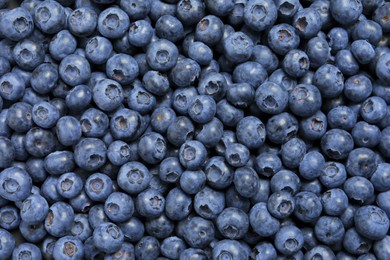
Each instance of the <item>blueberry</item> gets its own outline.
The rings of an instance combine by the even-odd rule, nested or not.
[[[200,260],[207,259],[207,255],[205,251],[204,253],[204,250],[192,248],[188,248],[183,251],[182,252],[180,255],[180,259],[188,260],[189,259]]]
[[[325,216],[321,216],[318,220],[315,225],[315,234],[318,240],[323,243],[327,245],[332,245],[336,243],[341,242],[345,233],[345,232],[343,224],[339,218],[335,217]]]
[[[278,219],[285,219],[290,216],[293,212],[295,208],[295,201],[293,196],[289,192],[283,191],[279,191],[272,193],[268,199],[267,204],[267,208],[270,214],[274,217]]]
[[[136,259],[148,259],[146,260],[156,259],[160,254],[160,244],[158,240],[155,237],[151,236],[144,236],[135,246],[135,253]]]
[[[244,117],[244,113],[242,109],[237,108],[229,103],[225,98],[217,103],[217,109],[216,113],[217,117],[224,125],[231,126],[236,126],[239,121]]]
[[[387,236],[381,240],[375,242],[373,248],[375,253],[378,258],[384,258],[384,259],[390,256],[390,248],[388,247],[388,243],[390,239],[390,237],[388,236]]]
[[[75,159],[76,164],[83,169],[90,171],[96,170],[105,164],[106,158],[107,149],[105,145],[101,140],[94,138],[84,138],[79,141],[76,145],[74,149],[74,153]]]
[[[86,58],[93,64],[103,64],[107,62],[111,56],[113,51],[113,47],[112,44],[107,38],[99,36],[94,36],[86,43],[85,50]]]
[[[200,170],[198,171],[185,171],[181,174],[180,181],[180,188],[184,191],[189,194],[195,194],[204,188],[206,181],[206,176],[204,172]]]
[[[48,215],[47,215],[44,223],[46,231],[51,235],[55,237],[61,237],[66,235],[70,232],[72,224],[74,220],[74,211],[70,205],[64,202],[56,202],[50,206]]]
[[[9,10],[2,15],[1,19],[4,26],[1,33],[3,36],[13,41],[18,41],[23,39],[29,36],[33,32],[34,28],[34,24],[33,17],[27,9],[23,7],[18,7],[13,9]]]
[[[197,23],[195,31],[195,39],[196,41],[200,41],[209,46],[210,47],[216,45],[221,39],[223,35],[223,32],[224,28],[223,23],[219,17],[212,15],[208,15],[206,16],[205,16]]]
[[[28,39],[23,39],[16,44],[12,51],[12,56],[16,63],[21,69],[31,71],[44,61],[44,51],[43,47],[39,43],[32,41]]]
[[[202,217],[208,219],[214,219],[221,213],[225,206],[225,197],[223,193],[219,191],[216,191],[206,186],[206,187],[196,194],[194,198],[194,208],[196,213]]]
[[[153,69],[159,71],[165,71],[169,70],[174,67],[177,61],[179,53],[177,47],[171,42],[165,39],[161,39],[154,42],[149,45],[146,53],[146,57],[148,65]]]
[[[59,142],[63,145],[67,146],[71,146],[77,144],[81,138],[82,134],[80,123],[75,117],[69,116],[65,116],[60,118],[57,122],[56,127],[56,135],[58,139]]]
[[[124,35],[129,28],[130,24],[129,16],[121,9],[117,7],[111,7],[106,9],[99,14],[97,25],[98,31],[105,37],[112,39],[119,38]]]
[[[49,207],[48,203],[45,198],[39,195],[31,195],[24,200],[22,205],[23,205],[20,212],[21,220],[30,225],[38,224],[42,222],[46,217],[49,211]]]
[[[91,236],[93,231],[89,224],[88,219],[88,215],[84,214],[76,214],[72,226],[71,231],[70,231],[73,236],[78,238],[79,239],[84,242],[85,240]]]
[[[242,196],[246,198],[250,198],[254,196],[257,192],[259,187],[259,180],[258,176],[256,172],[253,168],[246,166],[247,167],[242,167],[237,169],[234,173],[233,181],[236,191]]]
[[[135,80],[139,73],[138,65],[136,61],[132,56],[125,54],[115,54],[108,59],[106,65],[106,73],[108,77],[118,82],[123,85],[128,84]]]
[[[267,136],[270,141],[277,144],[281,144],[284,143],[293,137],[298,131],[298,122],[296,118],[289,113],[285,112],[282,112],[282,113],[275,115],[269,119],[266,125]]]
[[[277,18],[277,8],[273,1],[265,0],[250,0],[246,5],[244,11],[244,20],[245,24],[249,26],[252,29],[256,31],[263,31],[271,27],[275,22]]]
[[[362,116],[363,120],[367,122],[368,123],[377,123],[386,116],[387,112],[387,106],[385,101],[380,97],[372,96],[374,97],[370,97],[363,101],[360,111],[360,115]]]
[[[282,191],[286,191],[291,193],[293,194],[297,193],[301,185],[299,177],[293,172],[288,170],[283,169],[278,172],[274,175],[272,177],[270,183],[270,185],[272,192]]]
[[[331,216],[340,216],[348,206],[348,198],[344,190],[342,190],[339,188],[333,188],[335,189],[330,189],[323,193],[322,198],[321,197],[323,208],[325,213]]]
[[[114,224],[109,222],[106,222],[101,224],[94,229],[93,236],[94,246],[95,244],[96,248],[103,252],[108,253],[113,253],[119,250],[123,242],[124,238],[124,236],[120,228]]]
[[[320,198],[315,194],[311,192],[300,192],[295,195],[294,200],[295,198],[295,204],[294,215],[300,220],[307,223],[312,223],[318,219],[321,215],[322,211],[322,206]]]
[[[123,257],[130,256],[134,256],[134,247],[132,244],[125,242],[121,245],[121,248],[116,252],[110,255],[108,255],[105,257],[109,260],[116,259],[120,259]]]
[[[84,255],[84,247],[82,242],[80,239],[70,236],[64,236],[56,241],[53,250],[53,257],[56,259],[81,259]]]
[[[32,179],[24,169],[17,167],[11,167],[5,169],[1,172],[0,181],[1,187],[0,191],[0,195],[4,198],[10,201],[22,201],[28,197],[30,193],[32,186]]]
[[[279,62],[279,61],[276,55],[272,52],[270,48],[265,45],[255,45],[253,48],[252,57],[251,55],[251,60],[257,62],[262,65],[265,70],[270,74],[277,69]]]
[[[226,147],[225,156],[226,161],[232,166],[235,167],[241,167],[246,165],[248,161],[250,156],[250,152],[248,148],[244,145],[239,143],[233,143],[231,144],[230,144]]]
[[[63,29],[64,29],[66,20],[65,10],[61,4],[55,1],[51,1],[42,2],[37,5],[34,10],[34,14],[33,15],[35,24],[42,32],[50,34],[56,33]]]
[[[212,251],[212,256],[214,259],[218,259],[218,258],[222,259],[226,257],[228,257],[233,260],[237,260],[243,258],[243,259],[247,259],[249,257],[249,253],[245,249],[238,241],[234,240],[230,240],[226,239],[228,240],[221,240],[216,243]]]
[[[12,230],[16,229],[19,225],[21,221],[21,217],[20,216],[19,211],[16,207],[12,206],[3,206],[0,210],[0,224],[1,228],[8,230]]]
[[[346,180],[344,184],[344,190],[347,195],[351,201],[353,201],[362,204],[372,203],[374,200],[374,187],[372,183],[370,181],[363,177],[358,176],[354,176]]]
[[[98,18],[97,14],[93,8],[90,8],[86,6],[82,7],[80,7],[72,11],[72,12],[68,17],[68,27],[72,34],[79,37],[92,35],[91,34],[93,33],[97,26],[97,18]]]
[[[322,154],[316,151],[311,151],[307,153],[306,153],[303,158],[299,164],[299,172],[300,176],[307,180],[313,180],[321,175],[321,171],[325,165],[325,160]]]
[[[169,219],[176,221],[179,221],[184,219],[190,214],[190,210],[192,205],[192,198],[184,192],[179,188],[174,188],[167,194],[166,198],[165,209],[165,213]]]
[[[167,14],[162,16],[156,21],[155,28],[156,34],[161,38],[166,39],[172,42],[176,42],[180,40],[181,39],[184,32],[184,28],[183,25],[179,19],[171,15]]]
[[[319,179],[324,186],[331,189],[333,188],[337,188],[338,187],[344,183],[347,177],[347,173],[344,165],[340,163],[336,162],[328,161],[330,162],[326,162],[321,170],[320,174]]]
[[[10,167],[15,158],[17,154],[15,147],[15,146],[11,140],[5,137],[0,137],[0,154],[2,155],[0,161],[0,168],[5,168]]]
[[[89,108],[82,114],[80,118],[80,122],[82,133],[84,136],[89,137],[103,137],[103,136],[106,132],[109,126],[109,119],[107,115],[105,113],[98,109],[94,108]]]
[[[277,250],[281,253],[285,255],[292,255],[299,251],[303,246],[304,240],[302,233],[297,227],[293,226],[286,226],[284,227],[283,227],[276,233],[275,238],[275,246]]]
[[[0,256],[5,259],[10,257],[15,247],[15,240],[13,236],[7,231],[3,229],[1,229],[0,231],[1,237],[1,241],[2,247],[0,251]]]
[[[390,187],[388,186],[389,184],[387,178],[389,171],[390,168],[387,167],[390,166],[386,163],[379,163],[371,176],[370,181],[374,187],[376,191],[383,192],[389,190]]]
[[[90,65],[86,58],[77,54],[72,54],[65,57],[61,62],[59,66],[59,74],[62,80],[67,84],[73,86],[79,85],[85,83],[89,78],[91,74],[91,70]]]
[[[294,77],[300,77],[304,75],[310,67],[310,63],[309,58],[306,53],[300,50],[296,49],[289,51],[285,56],[283,60],[283,65],[282,65],[284,70],[289,76]]]
[[[355,226],[358,233],[363,236],[369,239],[376,240],[383,239],[386,235],[389,228],[389,220],[386,214],[383,210],[375,206],[372,205],[368,206],[364,206],[360,208],[356,211],[354,219],[355,221]]]
[[[270,177],[272,176],[282,168],[282,163],[279,157],[275,156],[271,153],[267,152],[263,152],[256,157],[254,164],[254,168],[257,172],[259,174],[266,177]]]
[[[376,169],[377,166],[376,155],[371,149],[367,148],[357,148],[353,150],[352,150],[348,156],[348,158],[345,166],[349,175],[354,176],[362,176],[367,178],[371,177],[371,176]]]
[[[112,193],[113,189],[113,184],[111,179],[107,175],[100,173],[95,173],[91,175],[90,175],[86,181],[85,182],[84,190],[85,192],[91,200],[96,201],[106,201],[110,194]]]
[[[262,84],[257,88],[255,96],[255,101],[260,110],[265,113],[270,114],[278,114],[285,110],[288,104],[288,93],[283,87],[276,83],[270,81],[266,81],[266,82]]]
[[[128,221],[123,222],[119,224],[119,226],[122,231],[124,235],[125,239],[127,239],[131,242],[136,242],[140,240],[143,237],[145,229],[143,224],[139,219],[135,217],[131,217]]]
[[[79,110],[84,111],[92,101],[92,93],[88,86],[84,85],[78,85],[71,89],[67,94],[65,98],[65,100],[66,104],[69,109],[69,110],[74,111]]]
[[[336,97],[343,91],[344,87],[344,79],[343,75],[339,69],[339,68],[333,65],[329,64],[325,64],[318,69],[315,73],[314,78],[314,82],[315,86],[317,86],[321,93],[323,97],[327,98],[331,98]]]
[[[343,74],[347,76],[351,76],[357,74],[359,70],[359,64],[355,58],[350,50],[344,49],[345,50],[341,50],[336,54],[335,59],[335,63],[338,68]]]
[[[323,38],[319,37],[315,37],[311,39],[310,39],[307,45],[307,53],[310,60],[310,66],[313,68],[317,68],[327,63],[327,62],[330,57],[330,48],[328,42]]]
[[[36,259],[42,259],[42,255],[40,250],[36,245],[29,243],[22,243],[17,246],[14,249],[12,253],[12,259],[21,259],[25,258]]]
[[[260,202],[259,202],[252,207],[249,214],[250,225],[255,232],[259,235],[263,237],[268,237],[272,236],[277,233],[280,228],[280,224],[278,220],[271,215],[267,209],[267,207],[266,203]]]
[[[371,148],[377,145],[380,141],[381,133],[380,134],[380,129],[375,125],[368,124],[368,123],[364,121],[359,121],[361,122],[356,123],[353,128],[351,133],[355,143],[357,146]]]
[[[288,53],[290,51],[297,48],[298,47],[300,42],[300,38],[297,34],[295,30],[295,28],[288,24],[282,23],[284,24],[279,24],[272,27],[268,33],[268,35],[267,39],[269,47],[276,53],[280,55],[284,55]]]
[[[49,44],[49,52],[51,56],[52,57],[56,60],[60,61],[61,60],[67,56],[75,52],[77,46],[77,42],[75,37],[67,30],[63,30],[59,32],[51,39],[51,40]]]
[[[134,230],[129,229],[128,231],[129,232],[130,239],[136,239],[137,241],[141,239],[142,238],[143,234],[143,231],[147,231],[147,234],[151,235],[158,239],[163,239],[169,237],[173,232],[175,227],[173,222],[172,222],[164,213],[159,216],[155,218],[150,218],[146,221],[145,222],[145,230]],[[138,233],[134,234],[135,235],[131,234],[134,232],[139,232],[142,236],[138,237]],[[143,224],[142,227],[143,229]],[[125,235],[126,237],[126,232]]]
[[[338,160],[346,158],[352,150],[354,145],[352,137],[349,133],[344,130],[338,129],[332,129],[325,133],[325,134],[321,139],[321,147],[323,151],[326,155],[332,159]]]
[[[359,1],[340,1],[342,2],[335,1],[331,0],[333,1],[330,1],[330,10],[333,18],[338,22],[343,25],[347,25],[352,24],[357,21],[358,17],[362,14],[363,8],[362,3]]]
[[[358,234],[358,233],[355,228],[349,228],[345,234],[345,237],[343,243],[344,246],[347,251],[354,254],[362,254],[366,253],[371,249],[372,245],[372,241],[365,238]]]
[[[297,31],[300,36],[307,39],[307,38],[311,38],[317,34],[321,29],[322,25],[322,19],[317,19],[317,17],[320,17],[320,14],[315,7],[310,7],[308,8],[304,8],[300,10],[294,15],[292,23],[293,27],[296,28]]]
[[[61,175],[58,180],[57,185],[57,190],[60,195],[65,198],[70,199],[74,198],[75,197],[80,193],[83,188],[83,181],[80,176],[72,172],[68,172]]]
[[[150,218],[157,217],[163,213],[165,205],[165,199],[162,194],[160,194],[157,190],[149,188],[145,190],[138,194],[136,200],[135,204],[137,212],[142,216]]]
[[[115,222],[122,222],[126,221],[130,219],[134,211],[134,204],[132,198],[128,195],[124,193],[120,192],[114,192],[109,195],[105,201],[104,210],[109,219]]]

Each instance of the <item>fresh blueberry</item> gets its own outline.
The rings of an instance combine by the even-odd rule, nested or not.
[[[49,211],[49,207],[48,203],[45,198],[39,195],[32,195],[28,197],[23,201],[23,205],[20,212],[21,220],[30,225],[33,225],[41,223],[46,217]]]
[[[85,83],[90,78],[91,72],[90,64],[86,58],[77,54],[72,54],[65,57],[61,62],[59,66],[59,74],[62,80],[67,84],[73,86],[79,85]]]
[[[77,143],[74,149],[74,156],[76,164],[83,169],[90,171],[93,171],[98,169],[105,164],[106,160],[106,156],[107,150],[106,146],[102,140],[94,138],[85,138],[80,140],[82,141]]]
[[[374,240],[379,240],[385,238],[386,235],[389,228],[389,219],[386,214],[381,208],[371,205],[369,206],[364,206],[358,209],[355,214],[354,218],[355,222],[355,227],[357,232],[364,237]]]
[[[93,64],[102,64],[106,63],[111,56],[113,51],[113,47],[112,44],[107,38],[99,36],[94,36],[86,43],[85,50],[86,58]]]
[[[282,144],[286,142],[290,139],[295,136],[298,131],[298,121],[294,116],[287,112],[285,112],[275,115],[269,119],[266,125],[266,130],[268,139],[272,142],[278,144]]]
[[[104,210],[109,219],[115,222],[123,222],[129,220],[134,212],[134,204],[132,198],[128,195],[124,193],[120,192],[112,192],[105,201]]]
[[[326,155],[332,159],[339,160],[346,158],[353,148],[354,144],[352,137],[349,133],[344,130],[338,129],[333,129],[328,131],[327,131],[321,139],[321,146],[322,150]]]
[[[44,223],[46,231],[51,235],[55,237],[61,237],[69,234],[74,220],[74,211],[70,205],[64,202],[56,202],[50,206],[48,215],[47,215]]]
[[[308,8],[304,8],[300,10],[294,15],[292,23],[293,26],[297,31],[300,36],[307,39],[311,38],[317,34],[321,29],[322,25],[322,19],[318,19],[319,16],[320,18],[320,14],[315,7],[310,7]]]
[[[91,175],[90,175],[85,182],[84,189],[84,190],[90,199],[94,201],[106,201],[109,196],[112,193],[113,189],[113,185],[112,181],[109,176],[106,175],[101,173],[95,173]]]
[[[324,165],[320,172],[319,180],[321,181],[322,185],[323,185],[327,188],[336,188],[343,184],[347,178],[347,173],[344,164],[343,164],[336,162],[329,161],[324,164]]]
[[[7,230],[1,229],[0,230],[0,239],[2,247],[0,250],[0,257],[6,259],[10,257],[15,247],[15,240],[11,233],[10,234]]]
[[[81,115],[80,120],[81,129],[84,136],[89,137],[103,137],[107,130],[109,126],[109,119],[107,115],[102,111],[95,108],[89,108]]]
[[[77,144],[81,138],[82,134],[80,123],[75,117],[69,116],[65,116],[60,118],[57,122],[56,127],[56,135],[58,139],[59,142],[63,145],[67,146],[71,146]]]
[[[216,191],[206,186],[206,187],[196,194],[194,198],[194,206],[195,212],[196,212],[202,217],[208,219],[215,219],[225,207],[225,197],[223,193],[218,191]]]
[[[280,222],[270,214],[267,208],[267,204],[263,202],[259,202],[252,207],[249,214],[250,225],[255,232],[259,235],[263,237],[269,237],[275,235],[280,229]]]
[[[56,259],[62,260],[73,259],[82,259],[84,255],[84,246],[81,240],[78,238],[71,236],[64,236],[56,241],[53,250],[53,257]]]
[[[29,259],[42,259],[42,255],[40,249],[35,245],[31,243],[22,243],[15,247],[12,253],[12,259],[21,259],[25,258]]]
[[[22,201],[27,198],[30,194],[32,186],[32,180],[28,173],[24,169],[17,167],[11,167],[3,170],[0,175],[0,186],[1,184],[0,192],[0,196],[10,201]]]
[[[320,217],[316,223],[314,228],[315,234],[318,240],[323,243],[327,245],[332,245],[336,243],[341,242],[345,233],[345,230],[343,224],[339,218],[337,217],[324,216]]]
[[[354,176],[346,180],[344,184],[344,190],[348,197],[349,197],[350,201],[356,202],[359,204],[363,204],[372,203],[374,200],[374,187],[372,183],[370,181],[363,177],[358,176]]]
[[[135,246],[135,253],[136,259],[157,259],[157,258],[160,254],[160,244],[158,240],[155,237],[151,236],[144,236]]]
[[[114,224],[109,222],[106,222],[101,224],[94,229],[93,236],[94,246],[95,244],[96,248],[105,253],[113,253],[119,250],[124,240],[124,236],[121,230],[118,226]]]
[[[308,70],[310,66],[310,63],[309,58],[306,53],[298,49],[294,49],[290,51],[285,55],[285,56],[282,63],[283,69],[288,75],[295,78],[298,77],[302,77]]]
[[[249,0],[245,6],[244,13],[244,20],[245,24],[249,26],[252,30],[259,31],[263,31],[271,27],[275,22],[278,16],[277,12],[277,8],[274,2],[269,0]]]
[[[120,38],[122,36],[126,33],[130,25],[129,16],[121,9],[117,7],[109,7],[100,13],[98,18],[97,27],[99,32],[105,37],[112,39]]]

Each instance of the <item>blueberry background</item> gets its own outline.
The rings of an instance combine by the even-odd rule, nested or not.
[[[34,259],[89,259],[100,252],[103,259],[207,259],[271,259],[390,259],[389,219],[390,215],[390,105],[390,4],[382,0],[180,0],[148,1],[134,0],[145,12],[134,13],[129,5],[118,9],[120,0],[93,0],[102,6],[73,11],[61,8],[73,0],[60,0],[43,3],[51,10],[36,10],[34,20],[24,32],[18,32],[18,22],[2,26],[0,38],[0,84],[9,79],[14,89],[9,95],[6,83],[0,90],[0,149],[7,150],[0,159],[0,259],[16,259],[27,252]],[[15,8],[22,2],[11,0],[8,7]],[[12,19],[0,10],[0,18]],[[80,6],[91,1],[76,0]],[[186,12],[190,1],[193,13]],[[24,9],[14,15],[27,15]],[[94,13],[103,6],[102,15]],[[53,256],[48,253],[54,245]]]

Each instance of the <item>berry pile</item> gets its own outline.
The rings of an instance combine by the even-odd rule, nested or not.
[[[211,259],[215,260],[322,259],[390,260],[390,3],[385,0],[35,0],[16,1],[0,0],[0,259],[27,260],[53,259],[57,260],[106,259],[140,260],[169,259],[192,260]]]

